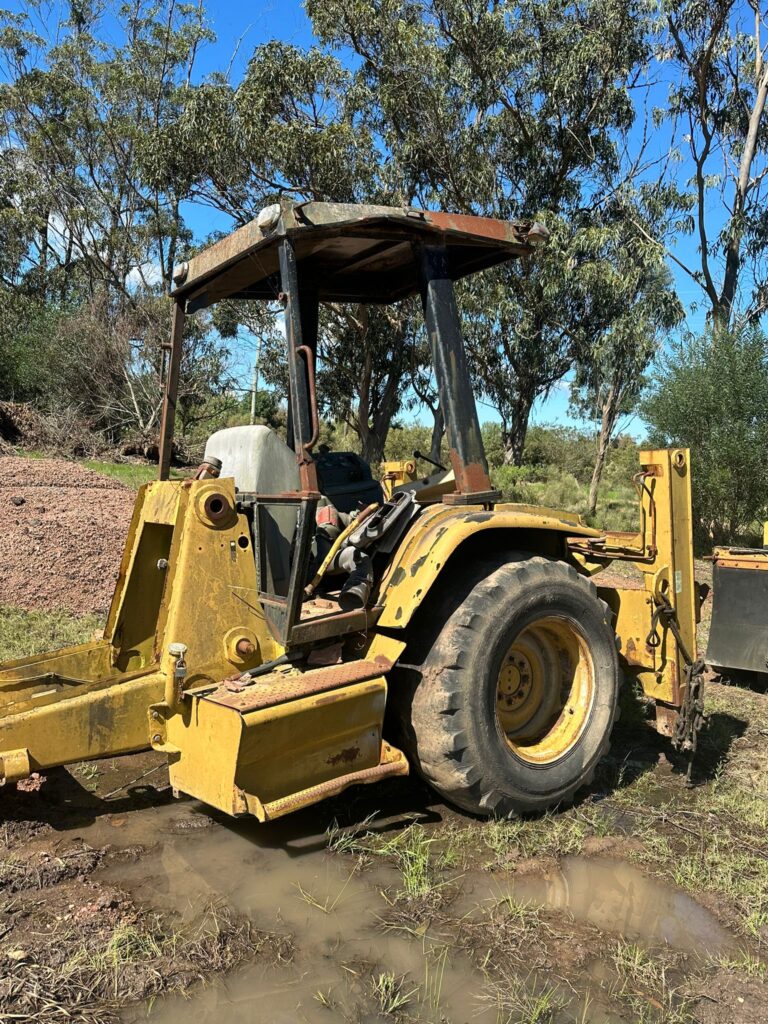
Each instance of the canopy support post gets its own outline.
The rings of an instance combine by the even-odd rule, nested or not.
[[[175,299],[173,306],[170,348],[166,377],[160,433],[159,458],[159,480],[169,479],[181,359],[182,344],[185,320],[185,299]]]

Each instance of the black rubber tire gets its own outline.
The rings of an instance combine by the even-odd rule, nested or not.
[[[565,563],[523,553],[507,553],[504,564],[479,567],[473,582],[450,610],[422,662],[401,675],[406,688],[398,707],[404,744],[414,767],[446,800],[464,810],[483,816],[513,817],[523,813],[538,812],[570,800],[578,789],[591,781],[597,764],[607,751],[617,711],[620,677],[615,635],[608,606],[599,597],[593,584]],[[594,687],[592,706],[577,741],[556,761],[538,766],[515,755],[506,741],[496,717],[496,697],[500,666],[515,637],[534,621],[547,616],[563,617],[577,625],[593,659]]]

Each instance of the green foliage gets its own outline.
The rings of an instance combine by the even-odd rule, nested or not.
[[[481,433],[489,467],[495,467],[499,466],[503,463],[505,454],[504,447],[504,440],[502,432],[501,424],[497,422],[487,422],[482,424],[481,429]]]
[[[158,432],[161,400],[162,345],[169,332],[168,302],[157,298],[169,290],[173,263],[190,237],[180,212],[184,183],[177,175],[158,173],[158,156],[190,95],[190,81],[199,45],[210,38],[201,6],[131,0],[126,4],[66,5],[58,9],[59,23],[35,1],[24,6],[23,13],[0,12],[0,108],[4,117],[0,165],[0,281],[0,397],[33,402],[45,412],[63,413],[110,443],[155,441]],[[197,317],[187,331],[177,412],[181,432],[192,429],[209,397],[228,387],[227,350],[205,320]]]
[[[551,230],[551,243],[535,257],[491,270],[461,287],[465,329],[477,386],[499,413],[506,461],[520,462],[529,414],[536,398],[547,394],[581,354],[594,349],[620,316],[631,317],[647,267],[659,266],[659,246],[645,238],[628,213],[640,205],[639,193],[631,187],[633,169],[622,165],[622,144],[635,118],[628,85],[648,55],[651,5],[644,0],[614,0],[568,5],[557,0],[468,4],[460,0],[362,0],[351,6],[343,0],[311,0],[306,7],[321,41],[353,49],[360,61],[353,79],[366,99],[365,118],[393,161],[384,174],[419,202],[509,219],[537,217]],[[653,229],[664,227],[663,204],[656,200]],[[617,252],[623,254],[624,267],[615,267]],[[665,294],[672,289],[656,276]]]
[[[594,438],[588,433],[577,428],[560,425],[536,425],[529,429],[523,459],[523,464],[535,467],[554,467],[563,471],[567,470],[584,482],[588,481],[594,459]]]
[[[3,159],[0,163],[0,194],[9,197],[1,230],[14,237],[15,244],[4,252],[5,278],[51,297],[91,296],[106,286],[119,302],[130,302],[135,290],[153,291],[156,272],[167,288],[178,245],[188,237],[179,213],[179,181],[167,176],[161,184],[152,170],[153,156],[163,143],[167,125],[177,119],[188,95],[188,82],[200,44],[211,36],[204,24],[202,8],[133,0],[123,5],[79,4],[65,9],[60,24],[48,23],[45,37],[36,30],[51,14],[38,18],[37,3],[26,4],[24,14],[2,13],[0,39],[1,105],[4,117]]]
[[[157,479],[158,475],[158,467],[152,464],[125,462],[107,462],[99,460],[84,460],[84,465],[88,468],[105,476],[115,479],[129,487],[137,489],[144,484]],[[183,474],[172,468],[170,474],[171,479],[181,479]],[[26,458],[28,453],[24,452]]]
[[[413,452],[417,450],[429,456],[431,440],[431,428],[419,423],[414,423],[409,425],[401,425],[397,424],[390,428],[384,451],[384,457],[388,460],[406,460],[412,458]],[[432,468],[426,463],[420,462],[417,467],[420,472],[431,472]],[[447,448],[444,440],[443,445],[443,464],[447,466]]]
[[[173,166],[184,155],[191,194],[224,210],[241,224],[251,219],[258,210],[286,192],[300,199],[348,202],[372,201],[402,206],[407,197],[386,179],[399,154],[390,153],[384,161],[375,147],[362,84],[335,56],[315,46],[305,51],[275,40],[254,50],[242,82],[236,88],[217,78],[196,90],[178,122]],[[360,451],[372,462],[380,461],[391,419],[414,402],[406,380],[417,371],[422,355],[416,352],[419,336],[414,304],[406,302],[389,308],[341,304],[321,308],[318,345],[318,389],[324,412],[334,420],[345,422],[357,436]],[[284,341],[274,309],[258,303],[229,303],[214,315],[225,336],[233,336],[241,325],[263,339],[264,373],[269,383],[286,394]]]
[[[196,410],[194,420],[185,425],[180,440],[188,457],[194,462],[202,458],[206,442],[212,433],[225,428],[249,424],[251,420],[251,393],[225,391],[218,394],[205,395]],[[254,423],[267,425],[285,435],[286,412],[274,390],[257,389],[254,413]],[[321,441],[326,439],[321,431]]]
[[[37,401],[51,392],[54,382],[53,372],[47,357],[50,349],[51,339],[56,332],[61,313],[54,305],[23,293],[15,293],[10,289],[0,287],[0,400],[24,402]]]
[[[614,530],[633,530],[637,528],[636,495],[631,478],[637,471],[637,445],[630,437],[623,435],[616,439],[609,448],[606,462],[605,485],[594,516],[589,513],[589,485],[594,463],[595,439],[592,433],[568,427],[535,425],[529,429],[521,467],[497,463],[491,470],[492,481],[507,500],[565,510],[579,514],[603,528]]]
[[[736,332],[708,331],[677,344],[660,363],[657,380],[643,404],[643,416],[652,428],[651,443],[692,448],[692,476],[693,502],[701,539],[722,544],[740,535],[768,513],[768,337],[757,328],[742,329]]]

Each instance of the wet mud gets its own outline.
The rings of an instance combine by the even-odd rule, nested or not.
[[[613,1023],[619,1021],[706,1022],[707,999],[695,994],[702,1013],[673,1016],[686,1003],[685,988],[709,964],[740,952],[744,940],[695,899],[622,858],[632,843],[594,840],[578,855],[509,858],[507,850],[490,865],[478,839],[483,823],[469,822],[412,780],[398,780],[385,792],[371,787],[267,825],[223,818],[193,800],[174,801],[150,755],[101,762],[99,781],[84,785],[67,772],[54,773],[36,793],[16,793],[6,824],[5,896],[31,886],[45,897],[67,886],[69,913],[86,895],[95,916],[113,920],[124,911],[163,915],[182,933],[212,906],[220,907],[271,940],[225,966],[200,962],[178,994],[164,995],[162,987],[147,1000],[131,1000],[118,1011],[122,1021],[200,1022],[332,1022],[423,1021],[429,1024],[514,1021]],[[620,957],[643,958],[664,966],[664,985],[630,976]],[[427,884],[407,886],[420,851],[432,859]],[[8,862],[48,869],[49,877],[20,878],[8,873]],[[22,831],[37,801],[41,813],[37,831]],[[725,984],[723,999],[734,1000],[729,981],[713,974],[708,984]],[[748,997],[747,1007],[762,1005],[762,981]],[[745,1013],[734,1020],[768,1020]]]
[[[685,787],[685,767],[642,719],[642,706],[624,715],[595,783],[572,807],[522,822],[480,822],[452,810],[413,777],[349,790],[336,799],[266,825],[227,818],[191,799],[173,800],[162,758],[151,753],[73,766],[0,794],[0,1021],[91,1024],[149,1021],[185,1024],[190,1016],[202,1022],[424,1022],[428,1024],[618,1024],[755,1024],[768,1021],[768,995],[763,950],[768,934],[768,817],[766,799],[768,697],[713,686],[695,787]]]

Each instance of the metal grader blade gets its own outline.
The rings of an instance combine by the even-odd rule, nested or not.
[[[754,549],[719,548],[714,551],[713,572],[713,607],[706,662],[726,675],[730,672],[748,672],[768,675],[768,548]]]

